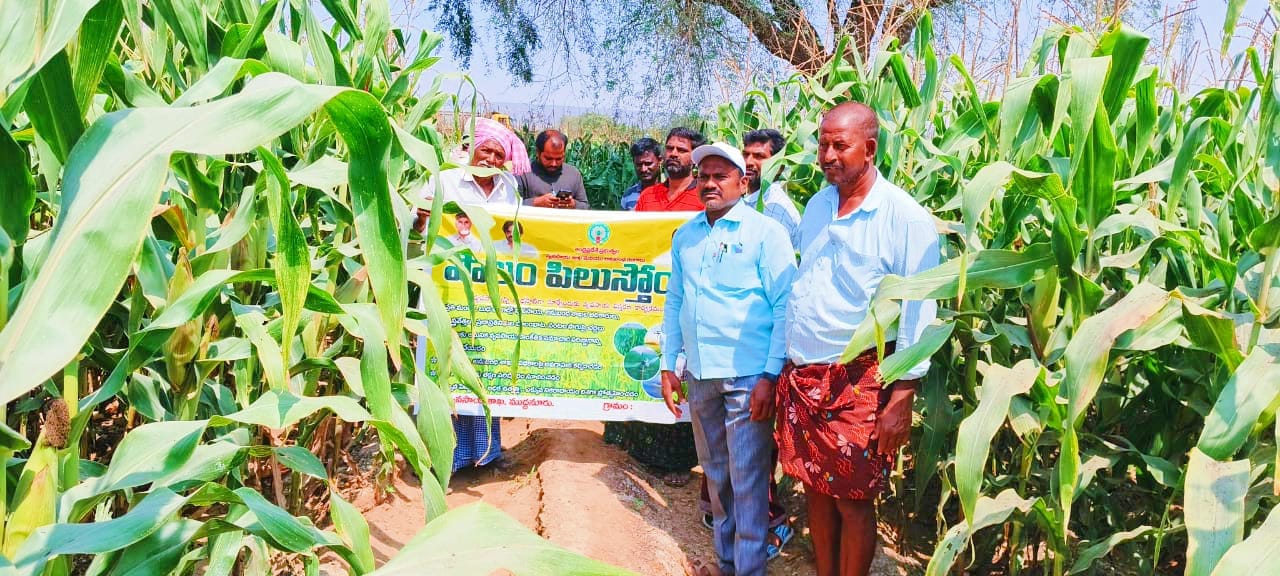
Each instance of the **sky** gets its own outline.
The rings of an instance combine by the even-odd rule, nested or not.
[[[500,41],[499,35],[481,29],[476,30],[479,38],[468,69],[464,69],[451,53],[448,38],[437,53],[443,60],[433,68],[438,73],[468,73],[480,94],[482,103],[520,118],[528,118],[555,121],[563,115],[597,111],[627,119],[644,105],[637,99],[622,97],[616,94],[597,94],[584,82],[575,83],[563,74],[552,80],[536,77],[533,84],[521,84],[495,63],[495,41]],[[1189,3],[1200,23],[1193,35],[1199,40],[1199,55],[1190,79],[1192,86],[1203,86],[1216,80],[1224,64],[1217,52],[1226,11],[1227,0],[1195,0]],[[392,0],[395,25],[416,31],[432,24],[435,16],[419,8],[406,11],[405,5],[421,4],[412,0]],[[1023,3],[1022,28],[1032,30],[1023,34],[1030,36],[1045,24],[1043,10],[1027,9],[1028,3]],[[1256,20],[1265,14],[1268,0],[1247,0],[1242,19]],[[1247,31],[1237,30],[1237,37],[1230,48],[1233,54],[1242,50],[1248,45]],[[544,53],[535,57],[535,69],[546,66],[552,56]],[[443,89],[452,92],[460,89],[461,85],[456,79],[444,82]],[[1181,2],[1166,2],[1166,9],[1174,11]],[[635,77],[641,77],[646,71],[636,68]],[[468,85],[460,92],[469,95],[472,90]],[[988,22],[983,26],[999,26],[1004,24]],[[477,21],[485,19],[477,10]]]

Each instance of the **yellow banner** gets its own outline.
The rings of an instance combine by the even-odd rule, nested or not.
[[[662,311],[670,279],[670,239],[676,228],[697,213],[620,212],[542,209],[522,206],[518,211],[513,207],[485,207],[494,221],[489,230],[466,216],[445,216],[441,234],[455,245],[468,245],[478,257],[462,254],[462,266],[448,264],[435,267],[435,278],[452,321],[486,387],[492,415],[564,419],[674,421],[661,398],[659,369]],[[510,275],[520,299],[520,314],[504,281],[499,318],[485,289],[484,249],[480,236],[490,239],[498,257],[498,267]],[[480,402],[461,385],[453,386],[458,413],[483,414]],[[463,278],[470,278],[477,311],[472,325]],[[521,345],[514,387],[510,373],[517,339]],[[520,226],[520,244],[515,243],[515,226]]]

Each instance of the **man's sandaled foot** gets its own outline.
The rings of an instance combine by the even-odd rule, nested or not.
[[[688,471],[673,471],[663,474],[663,482],[668,485],[674,487],[683,487],[689,484],[691,480],[691,473]]]
[[[693,576],[722,576],[722,572],[719,569],[717,564],[713,562],[708,562],[701,560],[691,560],[692,570]]]

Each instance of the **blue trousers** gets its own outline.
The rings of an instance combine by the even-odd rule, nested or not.
[[[769,482],[772,472],[770,455],[774,445],[772,421],[754,422],[750,420],[750,396],[759,375],[727,379],[689,380],[688,389],[697,454],[708,483],[714,525],[714,545],[722,574],[741,576],[762,576],[766,575],[767,537],[769,526]]]

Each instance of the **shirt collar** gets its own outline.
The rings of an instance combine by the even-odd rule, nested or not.
[[[745,212],[751,210],[741,198],[719,219],[732,222],[741,222]],[[705,208],[698,217],[703,224],[708,224]]]
[[[503,171],[495,174],[494,179],[495,185],[493,193],[497,193],[499,188],[505,187],[506,183],[506,176],[509,172]],[[476,185],[478,189],[479,186],[475,179],[474,175],[469,171],[463,168],[462,180]]]
[[[876,168],[872,168],[875,172],[876,179],[866,196],[857,208],[844,217],[840,217],[838,213],[840,201],[839,196],[839,192],[835,185],[831,186],[832,200],[832,209],[833,219],[847,218],[857,213],[862,212],[872,213],[878,210],[883,203],[885,194],[884,186],[887,182],[884,177]]]

